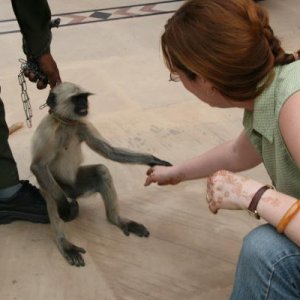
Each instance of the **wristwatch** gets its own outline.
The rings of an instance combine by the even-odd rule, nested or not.
[[[249,214],[257,219],[260,219],[260,217],[257,211],[258,202],[259,202],[263,194],[269,189],[274,189],[274,187],[270,185],[266,185],[262,187],[261,187],[254,195],[248,207],[248,212]]]

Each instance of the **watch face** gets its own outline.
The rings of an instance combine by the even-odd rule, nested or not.
[[[254,212],[249,210],[247,210],[250,216],[251,216],[257,219],[260,219],[260,217],[257,211],[255,210]]]

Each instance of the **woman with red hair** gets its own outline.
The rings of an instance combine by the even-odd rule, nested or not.
[[[300,71],[299,50],[291,55],[284,52],[270,25],[267,13],[252,0],[191,0],[185,2],[167,22],[161,41],[164,58],[170,73],[170,80],[181,81],[184,87],[202,101],[212,106],[222,108],[236,107],[244,110],[243,131],[236,139],[220,145],[211,150],[181,164],[170,167],[156,166],[148,170],[145,185],[156,183],[160,185],[177,184],[183,181],[208,177],[207,202],[211,211],[216,214],[219,209],[244,209],[250,211],[257,219],[260,215],[268,224],[260,226],[247,235],[244,240],[236,273],[235,282],[231,299],[300,299],[300,194],[300,117]],[[255,167],[263,162],[276,190],[254,180],[243,177],[235,173]]]

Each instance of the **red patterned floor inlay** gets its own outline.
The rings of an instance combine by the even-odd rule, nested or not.
[[[61,18],[60,27],[79,25],[91,23],[125,19],[130,18],[134,18],[150,16],[162,14],[172,13],[178,9],[183,2],[183,0],[175,0],[171,1],[163,1],[159,2],[142,4],[138,5],[130,5],[126,6],[97,9],[57,14],[53,14],[53,18]],[[0,20],[0,34],[7,34],[12,33],[19,32],[19,28],[17,23],[15,19],[11,19],[9,20]]]

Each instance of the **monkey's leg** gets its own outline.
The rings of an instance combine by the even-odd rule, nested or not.
[[[51,225],[55,235],[55,239],[59,250],[64,257],[68,262],[69,264],[74,265],[78,267],[85,265],[84,260],[82,256],[85,252],[83,248],[78,247],[67,240],[64,231],[64,224],[58,215],[57,204],[47,191],[41,189],[41,193],[46,201]]]
[[[116,192],[111,175],[107,167],[103,165],[93,165],[89,166],[85,166],[79,168],[77,176],[76,185],[74,188],[74,192],[77,196],[85,193],[86,192],[97,192],[101,194],[105,205],[106,214],[108,221],[117,226],[122,230],[125,235],[129,235],[131,233],[135,234],[141,237],[149,237],[149,232],[144,225],[138,223],[128,219],[120,217],[119,214],[118,201]]]

